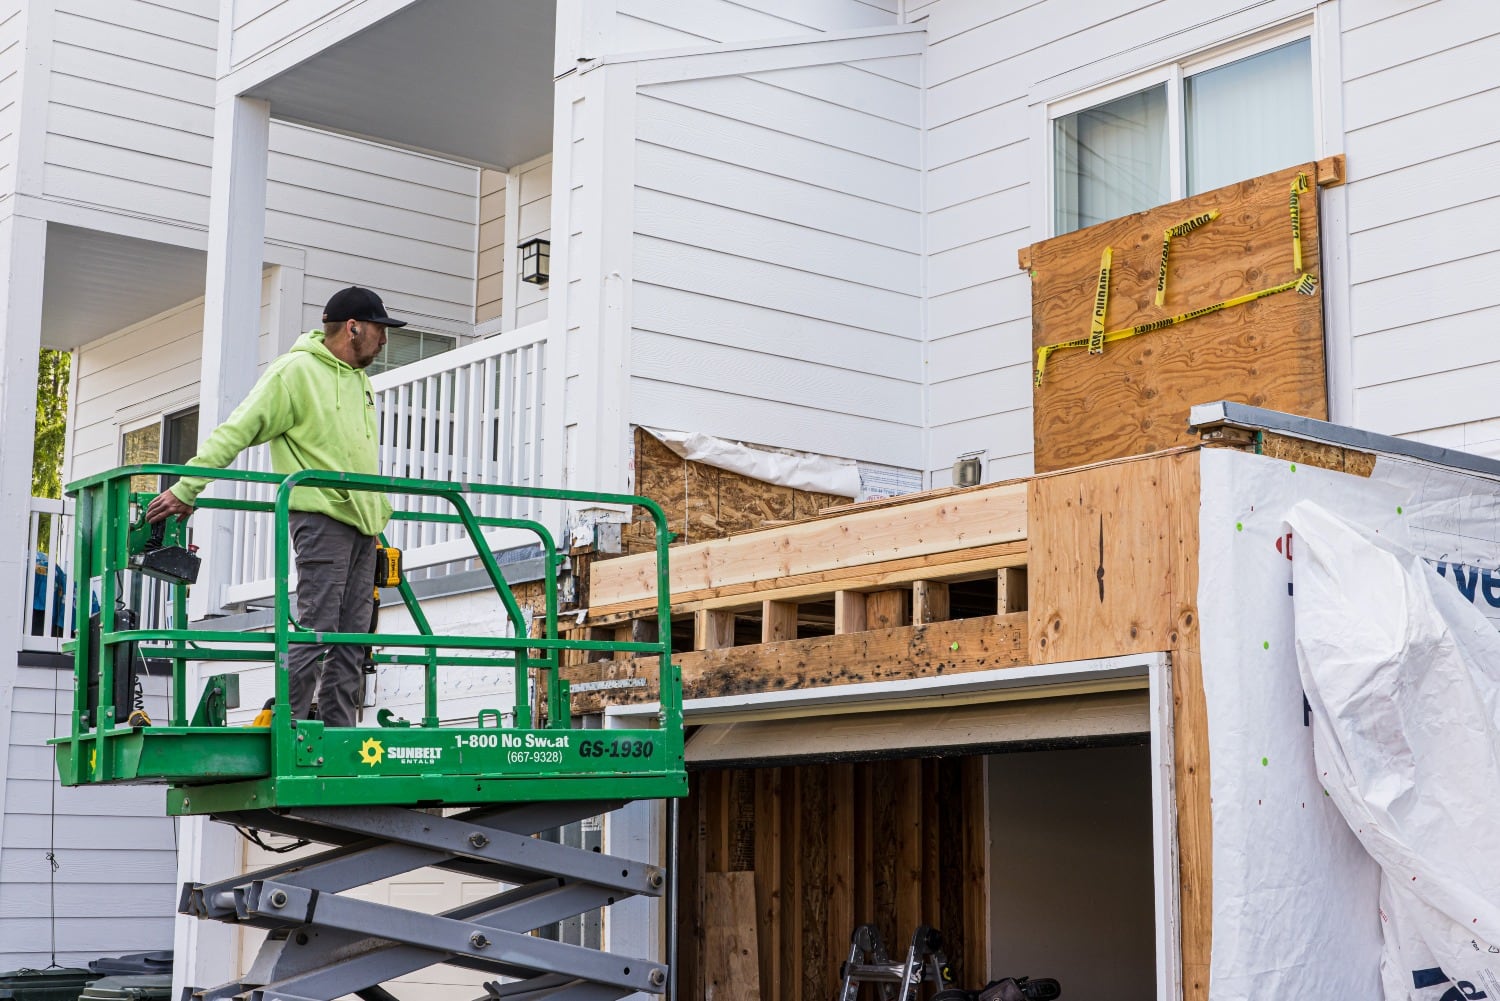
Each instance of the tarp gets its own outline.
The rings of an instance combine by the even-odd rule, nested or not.
[[[1437,574],[1432,564],[1392,541],[1361,530],[1314,502],[1303,501],[1286,516],[1295,542],[1293,605],[1298,666],[1313,721],[1315,762],[1326,793],[1382,872],[1380,895],[1384,934],[1381,974],[1387,1001],[1414,998],[1448,1001],[1500,995],[1500,634],[1462,593]]]
[[[685,432],[647,428],[645,429],[680,457],[766,482],[795,489],[852,498],[861,497],[861,478],[858,464],[852,460],[801,452],[756,447],[698,432]]]

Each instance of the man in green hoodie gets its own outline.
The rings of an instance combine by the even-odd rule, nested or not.
[[[269,442],[273,471],[285,475],[305,468],[378,474],[378,433],[373,395],[365,370],[386,344],[386,328],[407,325],[386,315],[381,298],[370,290],[351,286],[334,294],[325,307],[322,330],[304,334],[288,353],[275,360],[230,417],[209,435],[189,464],[224,469],[247,447]],[[301,488],[292,493],[290,526],[298,574],[298,623],[316,631],[367,632],[371,623],[376,541],[392,511],[384,494],[335,488]],[[289,652],[290,705],[295,718],[307,718],[316,692],[321,720],[328,726],[352,726],[362,678],[362,650],[352,646],[297,644]],[[145,517],[153,524],[171,516],[186,518],[209,480],[185,477],[151,501]]]

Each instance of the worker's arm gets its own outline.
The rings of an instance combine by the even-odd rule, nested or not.
[[[225,468],[246,448],[263,443],[285,432],[292,426],[294,418],[291,401],[278,372],[273,369],[262,378],[226,421],[214,430],[204,442],[199,451],[187,464],[212,468]],[[200,477],[185,477],[156,497],[147,508],[146,519],[153,524],[173,515],[185,518],[192,513],[197,497],[211,481]]]

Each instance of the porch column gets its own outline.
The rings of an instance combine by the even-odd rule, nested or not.
[[[200,442],[232,412],[253,385],[257,373],[265,225],[270,104],[265,101],[229,95],[216,107],[201,369],[199,432]],[[191,610],[195,618],[220,612],[234,543],[230,512],[202,511],[193,517],[204,561]],[[210,495],[224,496],[224,487],[210,487]]]
[[[28,536],[38,359],[40,349],[46,224],[41,220],[12,215],[0,220],[0,362],[0,416],[0,662],[0,803],[4,799],[8,760],[8,735],[22,629],[29,625],[30,594]],[[0,808],[0,843],[3,843],[5,811]]]
[[[270,103],[232,95],[222,98],[216,106],[200,390],[200,441],[230,414],[252,387],[257,374],[266,200]],[[178,916],[174,931],[173,997],[181,997],[183,986],[212,987],[237,974],[234,929],[229,925]],[[178,883],[218,880],[240,871],[240,847],[234,829],[196,816],[179,821]],[[231,513],[203,510],[193,518],[203,558],[198,584],[191,590],[190,613],[194,619],[220,612],[233,544]],[[190,667],[187,682],[190,703],[202,690],[198,671]]]

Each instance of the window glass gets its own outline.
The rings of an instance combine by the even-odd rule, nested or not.
[[[158,421],[134,430],[125,432],[122,437],[122,462],[126,465],[154,463],[160,461],[161,425]],[[157,477],[150,475],[136,475],[131,479],[131,490],[137,492],[155,492],[158,488]]]
[[[373,375],[452,350],[456,345],[457,339],[453,336],[413,330],[406,328],[387,328],[387,342],[381,354],[367,369],[368,375]]]
[[[1192,195],[1312,160],[1315,154],[1310,40],[1306,38],[1185,78],[1186,151],[1188,194]]]
[[[1055,123],[1055,151],[1056,233],[1062,234],[1137,211],[1171,200],[1166,86],[1162,85],[1060,118]]]
[[[194,407],[165,417],[165,431],[161,461],[171,464],[183,465],[197,453],[199,408]],[[180,478],[175,476],[163,476],[162,481],[162,489],[168,488]]]

